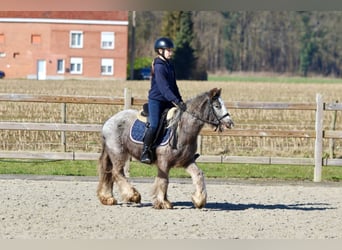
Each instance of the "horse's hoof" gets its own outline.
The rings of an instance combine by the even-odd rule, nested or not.
[[[117,200],[113,197],[106,198],[104,197],[100,197],[100,200],[103,205],[115,205],[117,204]]]
[[[153,204],[153,208],[158,209],[173,209],[173,205],[168,201],[164,201],[162,202],[158,201]]]
[[[128,202],[139,203],[141,203],[141,196],[139,192],[134,189],[134,193],[132,197],[129,198]]]
[[[192,197],[192,201],[195,207],[200,209],[204,207],[206,204],[206,194],[204,193],[199,194],[201,195],[195,195],[195,193]]]

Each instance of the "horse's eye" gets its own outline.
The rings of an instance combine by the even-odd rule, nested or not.
[[[214,105],[215,108],[220,109],[221,107],[221,106],[219,102],[215,102]]]

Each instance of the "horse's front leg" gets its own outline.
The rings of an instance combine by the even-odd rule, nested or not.
[[[186,170],[191,176],[193,183],[195,186],[196,190],[193,194],[192,197],[192,201],[196,208],[203,208],[206,204],[207,198],[207,194],[204,177],[203,171],[199,168],[195,162],[192,162],[186,169]]]
[[[169,181],[168,174],[169,174],[169,170],[162,170],[158,167],[158,175],[155,180],[152,193],[153,195],[153,208],[160,209],[172,209],[173,207],[170,201],[168,201],[167,197],[167,193]]]

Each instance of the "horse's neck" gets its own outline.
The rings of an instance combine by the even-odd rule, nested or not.
[[[199,134],[204,125],[205,124],[201,121],[197,119],[190,114],[188,113],[184,113],[181,120],[181,128],[179,132],[185,140],[189,140],[191,138],[197,138],[197,137]]]
[[[184,112],[181,118],[181,127],[182,125],[181,131],[178,131],[182,134],[181,138],[189,143],[189,141],[196,140],[200,132],[204,125],[203,117],[202,116],[206,114],[206,106],[207,101],[203,96],[199,96],[198,99],[194,99],[189,103],[187,112]]]

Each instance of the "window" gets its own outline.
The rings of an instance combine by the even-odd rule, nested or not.
[[[41,35],[37,34],[33,34],[32,36],[31,34],[31,44],[40,44],[41,42]]]
[[[83,64],[83,59],[81,58],[71,58],[70,61],[70,73],[73,74],[82,74]]]
[[[71,31],[70,34],[70,47],[73,48],[83,48],[83,32],[81,31]]]
[[[101,32],[101,48],[104,49],[114,49],[114,32]]]
[[[112,59],[101,59],[101,74],[104,75],[113,75],[113,68],[114,60]]]
[[[65,71],[65,61],[62,59],[58,59],[57,62],[57,73],[64,73]]]

